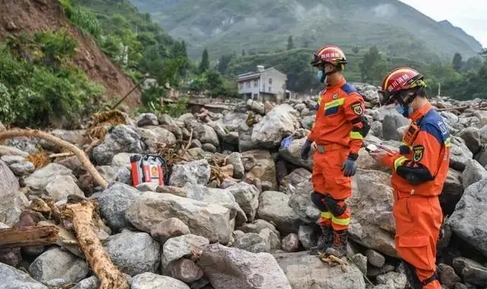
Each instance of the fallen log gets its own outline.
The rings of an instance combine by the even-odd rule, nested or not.
[[[127,279],[124,275],[112,262],[105,250],[94,229],[95,227],[93,220],[97,216],[94,214],[97,206],[93,200],[72,204],[67,204],[62,209],[63,216],[70,219],[71,221],[80,247],[84,253],[87,261],[93,271],[100,281],[100,285],[99,289],[129,289],[129,284]]]
[[[39,246],[55,244],[57,241],[57,236],[59,231],[59,227],[52,225],[46,226],[30,226],[22,228],[16,228],[16,227],[4,229],[0,229],[0,249],[14,248],[32,246]]]
[[[60,146],[76,155],[85,169],[92,175],[95,182],[99,184],[104,189],[108,187],[108,183],[101,175],[90,161],[87,155],[82,150],[78,148],[74,145],[50,134],[39,130],[25,129],[12,129],[0,133],[0,142],[5,139],[16,137],[31,137],[40,138],[53,143]]]

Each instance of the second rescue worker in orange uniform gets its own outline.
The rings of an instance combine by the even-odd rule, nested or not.
[[[340,257],[346,253],[347,233],[350,221],[350,210],[345,202],[351,195],[351,178],[355,173],[358,153],[369,130],[370,126],[364,114],[364,101],[353,86],[347,83],[341,72],[344,68],[346,63],[345,53],[338,47],[330,45],[322,48],[315,54],[311,65],[319,69],[318,76],[326,86],[320,96],[314,125],[301,151],[302,159],[308,159],[311,146],[314,141],[315,153],[313,157],[313,164],[312,181],[314,191],[311,196],[313,203],[321,212],[321,216],[318,222],[322,229],[323,236],[319,241],[317,246],[310,249],[310,254],[316,254],[322,252]]]
[[[450,150],[450,135],[442,118],[435,110],[426,98],[423,76],[415,70],[407,67],[401,67],[389,73],[385,78],[382,85],[382,104],[386,105],[395,103],[397,112],[411,119],[411,123],[404,136],[402,144],[397,153],[382,146],[379,150],[369,153],[377,160],[392,169],[392,176],[391,183],[394,190],[394,201],[393,213],[396,225],[396,234],[395,239],[396,249],[403,260],[408,281],[413,289],[442,289],[435,274],[436,264],[436,246],[442,221],[442,212],[438,196],[442,191],[449,170]]]

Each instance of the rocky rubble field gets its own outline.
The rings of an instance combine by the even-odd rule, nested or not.
[[[359,169],[353,179],[353,197],[347,202],[353,211],[346,267],[332,266],[306,253],[307,249],[316,244],[319,229],[315,224],[319,214],[309,198],[312,189],[310,180],[312,161],[300,160],[300,148],[313,121],[315,100],[288,100],[282,105],[249,101],[222,113],[206,111],[195,114],[188,113],[174,119],[167,115],[144,114],[111,127],[100,141],[90,148],[82,145],[86,130],[69,131],[55,130],[50,133],[87,151],[97,170],[111,184],[105,189],[99,188],[77,158],[63,153],[59,147],[45,141],[23,137],[11,139],[0,148],[0,227],[5,228],[20,224],[50,222],[47,216],[34,217],[25,210],[39,197],[48,196],[58,205],[65,204],[70,194],[97,200],[103,224],[97,232],[109,257],[130,279],[131,289],[169,288],[173,289],[248,288],[303,289],[330,288],[353,289],[367,288],[384,289],[405,288],[406,280],[394,246],[393,200],[389,172],[377,163],[362,149],[358,162]],[[430,101],[439,108],[452,134],[452,152],[449,176],[441,196],[441,203],[446,219],[438,249],[438,272],[443,288],[455,289],[472,288],[487,288],[487,188],[487,151],[483,144],[487,142],[487,111],[482,110],[480,101],[456,102],[443,97]],[[71,233],[62,229],[63,236],[56,245],[3,249],[0,253],[0,288],[72,288],[79,289],[98,288],[98,281]],[[366,142],[399,146],[401,136],[409,121],[392,110],[374,105],[376,95],[370,87],[361,87],[371,106],[366,112],[373,125]],[[129,157],[134,154],[159,152],[173,160],[167,185],[162,187],[149,184],[132,185]],[[40,147],[48,153],[59,153],[43,165],[36,168],[32,157]],[[288,147],[280,145],[284,138],[293,135]],[[179,147],[182,155],[176,156],[176,151],[169,152],[172,146]]]

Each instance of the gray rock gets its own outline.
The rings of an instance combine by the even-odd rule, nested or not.
[[[360,270],[352,263],[347,267],[347,272],[343,273],[339,266],[332,267],[327,264],[323,263],[320,259],[315,256],[309,255],[308,252],[297,252],[295,253],[288,253],[274,254],[277,262],[284,272],[291,285],[292,288],[306,289],[323,288],[358,289],[365,289],[365,282]]]
[[[472,153],[475,154],[480,150],[482,144],[480,138],[480,133],[478,128],[474,127],[467,127],[459,132],[458,137],[462,138],[465,142],[465,144]]]
[[[320,215],[320,212],[312,202],[311,197],[311,192],[313,192],[313,188],[311,180],[307,180],[300,183],[295,187],[289,183],[288,188],[291,194],[289,200],[288,204],[293,210],[300,218],[303,223],[315,223],[318,219]]]
[[[140,192],[136,189],[128,185],[120,183],[116,183],[104,191],[103,191],[98,200],[101,216],[109,227],[116,232],[123,228],[130,226],[130,222],[126,219],[125,214],[126,209],[130,207],[135,201],[138,196],[140,196]]]
[[[1,160],[4,161],[16,176],[25,176],[34,172],[35,171],[35,167],[32,162],[28,161],[23,157],[22,156],[10,155],[6,155],[1,157]]]
[[[159,267],[160,261],[160,246],[149,234],[142,232],[132,232],[124,229],[121,233],[110,236],[105,243],[104,246],[113,263],[120,268],[121,271],[132,276],[146,272],[156,272]]]
[[[170,238],[179,236],[189,234],[191,233],[188,227],[185,223],[180,220],[176,218],[170,218],[155,226],[150,232],[151,236],[155,239],[162,245]]]
[[[311,171],[310,173],[307,169],[301,168],[297,168],[290,173],[284,177],[280,183],[279,191],[286,193],[291,194],[290,186],[295,187],[299,185],[299,184],[310,180],[311,178]]]
[[[442,192],[439,197],[440,199],[440,203],[444,213],[445,214],[451,215],[454,210],[456,205],[460,199],[463,193],[464,189],[462,183],[462,173],[461,173],[450,168],[448,172],[447,178],[444,185]]]
[[[292,288],[283,271],[279,266],[274,257],[268,253],[252,253],[241,249],[225,247],[219,244],[210,244],[200,257],[198,264],[202,269],[213,287],[217,289],[237,288],[244,289],[270,288],[277,289],[290,289]]]
[[[169,181],[169,185],[174,186],[183,187],[186,183],[195,184],[206,185],[210,178],[210,166],[207,160],[203,159],[201,160],[197,160],[186,163],[178,163],[173,166],[172,173]]]
[[[282,249],[286,252],[294,252],[298,251],[300,244],[298,235],[294,233],[291,233],[284,237],[282,241]]]
[[[26,186],[30,187],[34,190],[41,190],[45,189],[48,184],[56,177],[63,176],[68,176],[72,177],[75,182],[76,179],[71,170],[59,164],[51,163],[46,166],[37,170],[29,176],[24,180]]]
[[[298,120],[299,113],[290,106],[286,104],[282,104],[274,107],[261,121],[254,125],[252,130],[251,141],[264,148],[270,148],[277,147],[280,143],[283,137],[287,135],[290,135],[301,126]]]
[[[26,273],[13,267],[6,264],[0,263],[0,278],[3,282],[0,282],[0,289],[49,289],[48,287],[41,283],[35,280]]]
[[[397,289],[401,289],[405,288],[407,282],[406,275],[402,273],[394,272],[388,272],[388,273],[377,276],[377,282],[380,284],[388,285],[392,288]]]
[[[124,166],[99,166],[95,168],[97,169],[97,170],[108,183],[117,182],[123,183],[128,185],[132,185],[131,173],[130,169]]]
[[[236,201],[234,195],[227,190],[220,189],[216,188],[209,188],[205,186],[201,185],[188,185],[184,188],[188,191],[186,197],[195,200],[220,205],[231,210],[230,215],[230,219],[236,218],[236,225],[238,226],[242,224],[247,222],[247,218],[245,213]]]
[[[246,233],[236,237],[235,242],[231,245],[233,247],[251,252],[255,253],[264,252],[269,252],[271,248],[270,244],[264,237],[259,234],[255,233]]]
[[[18,221],[23,210],[29,205],[29,201],[23,193],[19,191],[11,191],[5,190],[7,191],[0,191],[0,222],[4,223],[10,226],[14,224]],[[2,186],[0,183],[0,187]]]
[[[173,262],[178,260],[186,256],[192,256],[192,254],[201,254],[206,248],[210,244],[209,240],[203,237],[191,234],[188,234],[168,239],[164,245],[162,250],[161,263],[162,272],[164,272],[169,265]]]
[[[64,279],[65,283],[63,285],[71,283],[77,283],[88,275],[89,269],[88,264],[83,260],[68,252],[64,251],[60,247],[55,247],[43,253],[34,260],[30,265],[28,270],[33,278],[40,282],[48,282],[54,279]]]
[[[46,185],[45,190],[47,193],[55,202],[67,199],[69,195],[74,195],[82,197],[86,197],[78,186],[72,176],[66,175],[60,175],[58,176],[53,176],[50,180],[48,184]]]
[[[454,169],[459,171],[463,171],[465,168],[466,164],[468,160],[473,158],[473,154],[472,153],[467,147],[465,144],[465,141],[461,138],[452,135],[451,140],[450,163],[450,167]]]
[[[137,128],[136,131],[140,136],[141,140],[148,146],[149,152],[156,153],[157,151],[158,144],[165,144],[170,145],[175,144],[176,140],[175,135],[168,130],[162,127],[156,126],[146,126],[143,128]]]
[[[76,285],[71,289],[98,289],[100,284],[99,283],[98,278],[95,276],[91,276],[91,277],[83,279]]]
[[[376,251],[369,249],[367,249],[366,252],[367,259],[370,264],[376,267],[380,268],[384,266],[385,262],[385,257],[381,254]]]
[[[366,247],[393,257],[398,257],[395,247],[394,237],[395,228],[395,224],[392,212],[393,200],[393,190],[390,184],[390,175],[386,173],[372,170],[359,170],[352,180],[352,196],[348,199],[347,203],[351,210],[353,215],[349,228],[350,238]],[[374,219],[370,217],[372,211],[375,215]]]
[[[113,157],[117,154],[122,152],[131,153],[141,153],[145,150],[145,146],[141,139],[140,135],[138,134],[130,127],[127,125],[121,124],[114,127],[105,137],[101,144],[93,148],[92,154],[96,165],[107,165],[111,162]]]
[[[459,272],[463,278],[463,281],[468,284],[472,284],[477,286],[483,288],[487,287],[487,268],[483,266],[477,262],[463,257],[458,257],[453,260],[452,265],[456,272]]]
[[[240,153],[236,152],[232,152],[227,158],[227,163],[233,165],[234,171],[233,177],[239,179],[243,178],[245,172],[242,160],[242,157]]]
[[[194,200],[165,193],[144,192],[126,211],[126,217],[137,229],[148,232],[161,222],[173,217],[179,219],[185,223],[193,234],[199,235],[207,238],[212,242],[218,241],[226,245],[229,241],[233,227],[230,223],[230,210],[222,206]]]
[[[384,140],[400,140],[400,137],[397,131],[397,129],[403,126],[409,125],[410,121],[410,120],[400,115],[397,112],[393,114],[388,114],[384,116],[384,118],[382,122],[382,133]]]
[[[131,289],[161,289],[165,288],[176,289],[190,289],[190,287],[181,281],[171,277],[159,275],[154,273],[146,272],[133,277],[131,285]]]
[[[466,165],[464,170],[462,173],[462,184],[464,189],[465,189],[472,184],[477,182],[483,179],[487,178],[487,171],[480,163],[473,159],[469,159],[466,161]]]
[[[239,182],[225,189],[227,191],[232,194],[235,198],[235,200],[243,211],[245,212],[248,222],[253,221],[255,217],[259,203],[259,197],[260,193],[258,189],[253,185],[243,182]]]
[[[274,191],[264,191],[260,196],[259,201],[258,216],[259,218],[275,224],[275,225],[281,234],[286,235],[290,233],[298,233],[299,226],[303,224],[299,217],[294,211],[288,204],[289,202],[290,196],[280,192]]]
[[[456,206],[455,210],[448,220],[449,225],[455,234],[468,243],[476,248],[486,256],[487,256],[487,225],[487,214],[483,213],[487,211],[487,178],[473,184],[467,188]]]
[[[136,117],[135,121],[139,127],[154,125],[155,126],[159,124],[158,118],[155,114],[151,113],[143,113]]]

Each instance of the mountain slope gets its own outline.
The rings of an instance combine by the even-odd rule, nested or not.
[[[105,88],[105,97],[108,99],[118,99],[130,90],[135,84],[130,78],[126,76],[120,67],[113,63],[111,59],[101,51],[96,43],[68,21],[64,15],[63,9],[57,0],[18,0],[14,1],[0,0],[0,5],[2,8],[0,11],[0,41],[5,40],[8,35],[15,35],[23,33],[31,34],[35,32],[52,30],[56,31],[63,28],[67,29],[68,33],[77,41],[76,54],[74,58],[74,63],[86,73],[92,80],[102,84]],[[137,88],[128,99],[126,103],[132,106],[139,106],[140,102],[141,92]]]
[[[151,14],[171,36],[182,39],[194,45],[188,47],[188,52],[192,57],[199,56],[204,46],[208,47],[213,57],[227,53],[253,50],[257,52],[285,49],[289,35],[293,36],[295,46],[316,48],[325,43],[336,43],[348,50],[358,46],[362,50],[375,45],[392,57],[410,58],[420,58],[426,62],[451,58],[456,51],[467,57],[473,56],[482,49],[481,44],[461,30],[448,27],[429,18],[412,8],[396,0],[261,0],[257,1],[235,0],[200,0],[196,2],[188,0],[131,0],[140,10]]]

